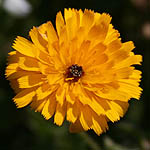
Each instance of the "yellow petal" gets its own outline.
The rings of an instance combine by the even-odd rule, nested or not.
[[[91,128],[94,130],[97,135],[100,135],[103,131],[99,123],[96,119],[92,117],[93,124]]]
[[[61,62],[62,67],[65,66],[67,66],[70,62],[68,50],[65,45],[64,42],[61,46],[61,49],[59,50],[59,54]],[[55,60],[54,59],[54,61],[55,61]]]
[[[123,49],[128,52],[131,52],[135,47],[133,42],[132,41],[128,41],[128,42],[123,43],[122,48]]]
[[[60,36],[61,31],[64,25],[64,20],[61,12],[58,12],[56,16],[56,27],[58,35]]]
[[[69,54],[68,59],[70,59],[71,65],[77,63],[77,61],[79,57],[78,55],[73,55],[76,54],[76,53],[78,50],[77,46],[78,48],[77,42],[78,44],[77,39],[74,39],[70,41],[70,45],[68,51]]]
[[[94,72],[90,73],[90,72],[88,74],[88,72],[84,74],[83,79],[82,77],[82,81],[83,83],[94,84],[101,84],[108,83],[112,82],[115,78],[115,74],[113,72],[109,71],[104,71],[102,74],[101,72],[97,73],[99,68],[94,70],[95,69],[91,67],[90,69]],[[87,71],[91,71],[89,70],[88,70]]]
[[[101,25],[94,25],[90,30],[88,34],[88,39],[90,40],[91,39],[92,40],[100,39],[101,42],[103,40],[106,33],[104,31],[103,28],[105,28],[104,26],[102,29]],[[99,36],[102,36],[99,38]],[[104,32],[104,33],[103,32]]]
[[[47,83],[43,83],[43,85],[42,85],[38,88],[37,88],[36,92],[37,96],[37,100],[41,100],[45,98],[51,94],[55,89],[56,87],[55,88],[51,86]]]
[[[85,105],[86,103],[92,110],[93,108],[93,112],[94,110],[98,115],[105,114],[105,112],[103,108],[98,102],[99,101],[100,101],[102,100],[97,97],[96,96],[94,93],[95,92],[91,92],[85,89],[80,92],[83,92],[82,95],[82,97],[79,97],[80,102]]]
[[[72,104],[74,104],[74,103],[76,100],[75,96],[72,92],[72,90],[69,86],[68,88],[68,91],[66,93],[66,101]]]
[[[103,53],[104,54],[97,53],[97,55],[95,55],[91,56],[95,58],[94,63],[93,61],[93,66],[96,65],[94,66],[98,65],[101,65],[107,62],[108,60],[108,56],[107,55]],[[91,64],[89,60],[87,63],[87,65],[91,66],[89,65],[92,64],[92,62]]]
[[[19,57],[19,61],[18,62],[19,68],[20,68],[27,71],[40,71],[39,68],[38,61],[37,60],[30,57]]]
[[[61,79],[63,79],[63,75],[58,73],[52,73],[48,75],[47,74],[47,78],[50,85],[51,85],[55,84],[60,83]]]
[[[99,113],[95,112],[97,115],[102,115],[106,114],[106,111],[110,109],[110,107],[108,103],[109,101],[106,99],[100,98],[96,98],[97,103],[104,109],[101,111],[105,113],[103,113],[97,114]],[[93,110],[94,110],[94,109],[93,108]]]
[[[59,86],[56,92],[56,101],[62,106],[65,100],[66,95],[66,91],[68,87],[66,82],[65,84],[64,84],[61,86]]]
[[[65,22],[70,18],[72,17],[72,9],[71,8],[67,9],[65,8],[64,10],[64,14]]]
[[[99,20],[101,16],[101,14],[100,13],[94,12],[94,20],[96,23],[100,21]]]
[[[23,76],[25,76],[29,74],[29,72],[17,69],[17,70],[14,70],[14,72],[11,72],[11,74],[8,77],[9,80],[17,79]],[[11,71],[11,70],[8,70],[8,71]],[[31,74],[33,74],[32,72]],[[6,72],[7,72],[7,69]],[[13,71],[13,70],[12,71]]]
[[[18,108],[21,108],[29,104],[32,100],[35,95],[35,93],[34,89],[25,89],[23,90],[16,95],[13,99],[13,100],[16,104]]]
[[[48,76],[46,75],[54,73],[55,74],[59,72],[55,69],[55,68],[53,64],[44,64],[40,62],[38,62],[39,68],[39,69],[42,74]]]
[[[94,21],[94,11],[90,11],[86,9],[85,8],[82,18],[81,26],[84,26],[86,29],[87,30],[90,28]]]
[[[59,34],[59,45],[65,44],[66,46],[68,43],[68,39],[66,26],[65,25],[63,26],[62,27]]]
[[[8,64],[17,63],[18,62],[18,58],[21,56],[23,56],[23,55],[16,51],[13,51],[9,53],[8,60]]]
[[[108,15],[104,13],[100,16],[99,22],[98,20],[98,24],[97,22],[90,30],[88,34],[87,40],[88,39],[94,40],[98,39],[99,43],[100,41],[104,41],[105,37],[106,37],[110,21],[111,21],[111,17]]]
[[[47,22],[43,24],[38,27],[37,28],[42,37],[47,41],[48,41],[47,35],[46,31],[47,33]]]
[[[81,113],[79,119],[84,130],[86,131],[90,129],[92,125],[92,118],[90,108],[86,105],[83,107],[82,107],[80,111],[81,111]]]
[[[98,134],[96,135],[100,135],[102,132],[106,132],[106,131],[108,128],[107,122],[104,116],[101,115],[99,116],[94,113],[92,113],[92,121],[93,123],[91,128]]]
[[[132,73],[134,68],[132,67],[124,67],[126,68],[121,68],[115,71],[117,76],[117,78],[124,78],[125,79],[126,78],[127,80]]]
[[[9,64],[6,69],[5,73],[7,78],[9,77],[17,71],[18,65],[18,63],[12,63],[14,64]],[[10,79],[11,78],[9,78],[9,79]]]
[[[120,101],[114,101],[114,104],[115,102],[118,106],[119,108],[120,106],[123,112],[124,115],[128,109],[129,105],[129,103]]]
[[[12,47],[19,52],[24,55],[32,57],[35,57],[33,45],[31,42],[22,37],[18,36],[16,39],[16,40]]]
[[[30,30],[29,34],[35,46],[41,50],[45,52],[47,51],[46,46],[47,48],[47,42],[41,35],[38,30],[39,29],[35,27],[34,26],[32,30],[31,28],[31,32]]]
[[[81,103],[85,105],[86,104],[91,104],[91,100],[87,95],[83,88],[80,88],[82,87],[78,84],[76,84],[73,89],[73,94],[78,97]]]
[[[115,109],[113,110],[117,112],[119,116],[123,117],[124,113],[125,113],[128,107],[128,102],[114,101],[110,101],[110,103],[112,106],[113,109]],[[122,107],[123,106],[125,107]]]
[[[65,102],[63,106],[62,106],[58,103],[57,105],[55,114],[54,119],[54,123],[55,123],[59,126],[61,126],[65,118],[66,110],[66,106]]]
[[[102,103],[101,100],[102,99],[97,99],[99,98],[95,99],[93,97],[91,105],[89,105],[93,110],[96,114],[100,115],[104,114],[103,115],[105,114],[105,110],[104,109],[100,103]],[[98,101],[99,101],[99,102],[98,103]]]
[[[139,82],[140,81],[142,72],[138,70],[133,70],[132,74],[130,75],[130,79],[133,79]]]
[[[28,74],[30,75],[23,76],[18,79],[19,87],[22,88],[29,88],[40,85],[44,82],[42,81],[43,75],[41,74]]]
[[[138,86],[139,84],[140,83],[135,83],[135,81],[133,80],[127,79],[125,80],[121,79],[123,80],[120,79],[119,83],[120,87],[119,90],[125,92],[129,95],[131,95],[129,96],[135,98],[139,100],[141,93],[142,89]]]
[[[115,51],[112,55],[108,56],[110,57],[110,60],[114,60],[115,63],[118,64],[122,61],[129,57],[129,53],[127,51],[123,50],[117,50],[119,51]]]
[[[103,89],[107,91],[99,91],[95,92],[96,95],[102,98],[105,98],[111,100],[118,100],[127,102],[127,101],[132,97],[125,92],[126,91],[121,91],[120,87],[119,89],[116,89],[112,87],[106,87]]]
[[[30,105],[31,108],[35,110],[35,112],[41,112],[46,102],[45,98],[44,100],[41,100],[37,101],[35,97],[34,97]]]
[[[106,49],[107,48],[105,44],[104,46],[104,44],[100,42],[101,43],[98,43],[95,45],[94,46],[91,50],[92,53],[93,51],[97,53],[103,53]]]
[[[103,13],[102,13],[99,18],[99,20],[95,23],[100,24],[98,23],[103,24],[105,24],[103,25],[109,26],[110,23],[112,18],[111,17],[109,14]]]
[[[66,119],[70,122],[75,123],[75,122],[77,119],[79,114],[79,110],[77,109],[78,105],[76,104],[71,105],[71,104],[68,103],[67,106],[67,115]]]
[[[48,65],[51,63],[50,60],[50,56],[46,53],[44,51],[40,51],[40,50],[35,48],[36,50],[35,55],[38,60],[42,63]]]
[[[41,34],[45,34],[47,30],[47,23],[48,22],[44,23],[38,27],[37,28]]]
[[[83,41],[81,44],[80,48],[76,50],[76,54],[77,53],[79,54],[76,56],[76,58],[73,53],[72,56],[73,57],[75,57],[75,58],[75,62],[79,65],[81,65],[85,63],[87,61],[85,60],[87,57],[88,56],[90,55],[88,51],[89,51],[89,49],[91,42],[89,41]],[[85,49],[87,52],[87,53],[85,53]],[[88,55],[86,54],[88,53]]]
[[[47,25],[48,28],[47,29],[48,43],[48,48],[49,54],[50,56],[54,56],[57,55],[57,50],[55,46],[56,45],[58,41],[58,37],[56,32],[51,22],[48,22]]]
[[[55,111],[56,107],[56,101],[53,94],[49,97],[48,97],[47,101],[44,106],[42,111],[42,115],[46,118],[44,119],[48,119],[46,120],[50,119],[52,117]]]
[[[131,65],[139,64],[140,65],[142,60],[142,56],[140,55],[135,55],[131,56],[119,63],[115,65],[115,68],[128,67]]]
[[[123,111],[121,110],[117,110],[115,109],[116,105],[114,108],[114,103],[111,103],[111,101],[108,101],[108,103],[110,107],[111,108],[106,111],[106,116],[113,122],[120,120],[120,116],[122,115]],[[117,109],[119,109],[118,106]],[[120,109],[121,109],[121,108],[120,107]],[[121,111],[122,111],[122,112],[121,113]]]
[[[77,42],[76,45],[77,43],[76,47],[79,47],[80,46],[82,42],[86,40],[86,41],[90,41],[91,40],[84,38],[87,36],[86,33],[86,29],[83,27],[81,27],[77,30],[76,35],[77,39],[75,38]],[[74,40],[74,39],[73,38],[73,40]]]
[[[72,37],[74,37],[79,25],[78,20],[79,22],[78,14],[73,10],[69,9],[65,9],[64,12],[64,16],[66,24],[67,36],[69,40],[70,38],[70,40],[74,38]]]
[[[112,53],[121,48],[122,44],[120,39],[117,39],[108,44],[107,50],[108,54]]]
[[[119,30],[116,30],[114,29],[112,24],[109,24],[107,35],[105,41],[103,42],[107,45],[113,41],[117,39],[118,39],[118,38],[120,35],[118,31]]]
[[[58,39],[58,38],[55,30],[51,22],[48,22],[47,25],[47,29],[48,41],[49,43],[53,43],[59,40]]]

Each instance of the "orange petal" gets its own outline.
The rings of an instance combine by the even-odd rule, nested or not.
[[[138,100],[139,100],[142,90],[143,89],[139,87],[139,83],[134,80],[130,79],[120,79],[119,82],[120,88],[119,89],[120,91],[128,93],[129,96],[137,99]]]
[[[32,40],[36,47],[45,52],[47,52],[47,48],[46,50],[47,47],[47,43],[48,44],[46,40],[42,37],[38,30],[39,29],[35,27],[34,26],[32,30],[31,28],[31,32],[30,30],[29,34]]]
[[[44,106],[42,111],[42,115],[46,118],[44,119],[48,119],[46,120],[50,119],[52,117],[55,111],[56,107],[56,101],[54,95],[53,94],[49,97],[48,97],[47,101]]]
[[[18,36],[16,39],[16,40],[12,47],[19,52],[24,55],[32,57],[35,57],[34,51],[34,47],[32,43],[26,39],[22,37]]]
[[[84,130],[79,120],[78,120],[74,123],[70,124],[69,131],[72,133],[80,132],[84,131]]]
[[[56,101],[62,106],[65,100],[67,88],[68,88],[67,83],[66,83],[61,86],[59,86],[56,92]]]
[[[42,100],[36,101],[38,100],[34,97],[30,105],[31,108],[35,110],[35,112],[41,112],[46,102],[45,98],[44,100]]]
[[[66,110],[66,106],[65,102],[63,106],[61,106],[58,102],[57,105],[56,110],[54,118],[54,123],[55,123],[59,126],[61,126],[65,118]]]
[[[101,115],[99,116],[94,113],[91,114],[93,114],[92,117],[92,123],[93,123],[91,128],[94,130],[97,135],[99,135],[103,132],[106,132],[106,129],[108,129],[107,121],[106,121],[105,117]]]
[[[76,104],[71,105],[69,102],[67,105],[67,115],[66,119],[70,122],[75,123],[75,122],[77,119],[79,114],[79,110],[77,109],[78,105]]]
[[[117,39],[108,44],[107,49],[108,54],[110,54],[121,48],[122,44],[120,39]]]
[[[37,100],[41,100],[47,97],[53,92],[54,88],[55,87],[51,88],[53,87],[51,86],[47,83],[42,83],[44,84],[38,87],[40,88],[37,88],[36,92],[37,96]]]
[[[85,105],[80,109],[81,113],[79,119],[82,126],[85,131],[89,130],[91,128],[92,124],[92,116],[90,107],[86,105]]]
[[[94,21],[94,11],[90,11],[86,9],[85,8],[82,18],[81,26],[84,26],[86,29],[87,30],[90,28]]]
[[[129,67],[131,65],[135,65],[136,64],[140,65],[142,61],[142,56],[140,55],[134,55],[132,56],[131,56],[119,63],[115,65],[115,69],[116,68]]]
[[[47,74],[47,78],[50,85],[56,84],[60,83],[61,79],[63,79],[63,75],[59,73],[52,73],[48,75]]]
[[[42,81],[43,75],[41,74],[31,74],[23,76],[18,79],[19,87],[22,88],[29,88],[40,85],[43,83],[43,79]]]
[[[18,67],[18,63],[12,63],[14,64],[9,64],[6,69],[5,73],[8,79],[12,79],[11,78],[10,76],[14,74],[15,73],[16,73]]]
[[[35,95],[35,93],[34,88],[30,89],[25,89],[18,93],[13,99],[13,100],[16,104],[18,108],[21,108],[29,104],[32,100]]]
[[[60,34],[64,25],[64,20],[61,12],[58,12],[56,16],[56,27],[58,35],[60,36]]]
[[[40,71],[39,68],[38,61],[37,60],[30,57],[19,57],[19,61],[18,62],[19,68],[20,68],[27,71]]]

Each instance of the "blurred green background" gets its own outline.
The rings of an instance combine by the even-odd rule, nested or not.
[[[0,0],[0,107],[0,150],[68,150],[144,150],[150,150],[150,96],[149,92],[150,88],[150,60],[150,0],[75,0],[10,0]],[[133,40],[136,46],[135,53],[142,54],[144,59],[142,67],[137,67],[142,70],[143,76],[141,85],[144,90],[140,101],[135,100],[131,100],[129,109],[125,116],[121,121],[114,123],[109,123],[110,130],[100,136],[98,136],[91,131],[86,133],[72,134],[68,133],[68,123],[65,122],[61,128],[53,124],[53,120],[48,121],[44,120],[40,114],[33,111],[28,107],[21,109],[17,109],[15,105],[12,101],[14,94],[13,90],[10,88],[9,83],[5,78],[4,74],[7,61],[7,54],[12,50],[11,46],[17,35],[28,37],[29,30],[34,26],[38,26],[47,21],[50,20],[55,24],[55,17],[57,12],[66,8],[85,8],[92,9],[100,13],[105,12],[109,13],[112,17],[112,22],[116,29],[120,31],[122,40],[123,42]]]

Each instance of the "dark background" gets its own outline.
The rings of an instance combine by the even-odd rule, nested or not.
[[[150,70],[149,72],[150,60],[150,0],[34,0],[26,1],[28,4],[27,10],[23,10],[26,8],[25,4],[18,10],[21,0],[0,0],[0,139],[0,150],[78,150],[150,150],[150,98],[149,94],[150,88]],[[8,80],[7,82],[4,74],[7,61],[7,53],[12,50],[11,46],[17,35],[19,35],[27,38],[29,30],[34,26],[38,26],[47,21],[50,20],[55,24],[55,17],[57,12],[69,7],[73,8],[82,9],[86,8],[94,10],[101,13],[106,12],[112,16],[112,22],[116,29],[120,31],[122,40],[123,42],[131,40],[135,42],[136,48],[134,52],[143,55],[143,61],[142,66],[138,67],[143,72],[143,76],[141,86],[144,90],[140,100],[138,101],[133,99],[129,102],[130,106],[128,111],[124,117],[119,122],[113,123],[109,123],[110,130],[98,137],[92,130],[86,133],[70,134],[68,130],[68,123],[65,122],[61,128],[53,124],[53,120],[46,121],[40,114],[33,111],[28,107],[21,109],[17,109],[15,105],[12,101],[14,94],[13,90],[10,88]]]

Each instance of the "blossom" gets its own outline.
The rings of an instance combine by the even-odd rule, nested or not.
[[[16,93],[16,95],[13,100],[18,108],[20,108],[29,105],[36,111],[41,113],[47,120],[54,116],[54,123],[59,126],[61,126],[65,119],[70,122],[70,131],[73,132],[86,131],[92,129],[99,135],[108,129],[108,121],[114,122],[120,120],[128,109],[128,101],[132,98],[139,99],[142,90],[139,86],[141,76],[141,72],[132,65],[139,65],[142,60],[142,55],[135,55],[133,51],[134,45],[132,41],[122,43],[119,32],[115,29],[111,23],[111,17],[105,13],[100,14],[90,10],[64,9],[64,18],[60,12],[58,12],[56,18],[56,30],[50,21],[38,27],[33,27],[29,33],[31,41],[19,36],[16,39],[13,45],[15,51],[9,52],[8,64],[6,71],[6,75]]]

